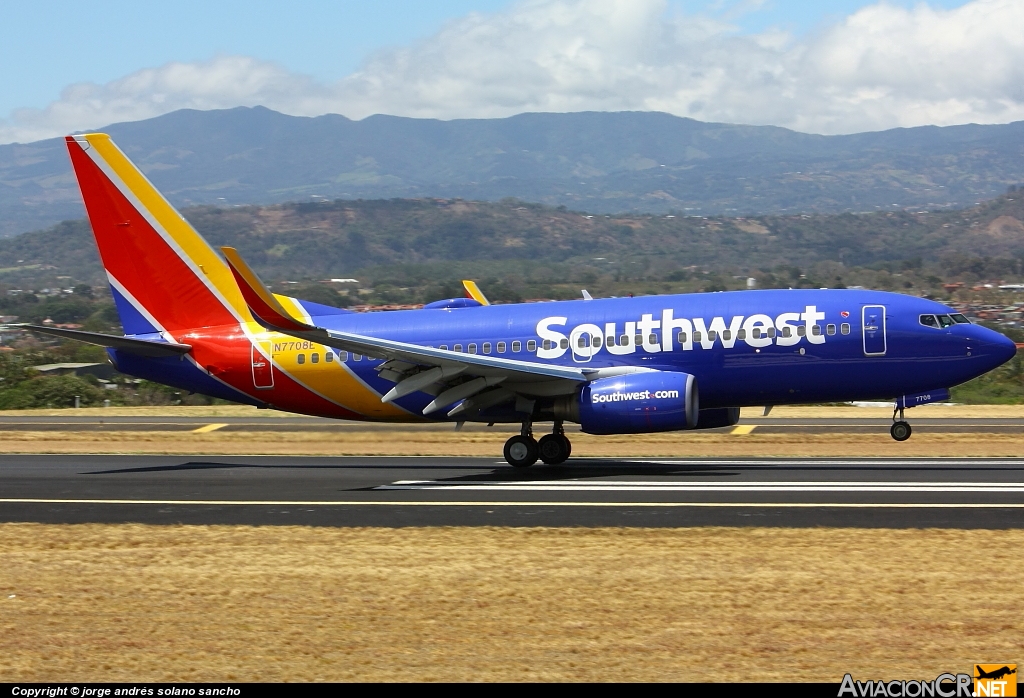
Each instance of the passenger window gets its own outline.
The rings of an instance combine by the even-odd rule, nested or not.
[[[634,342],[635,346],[641,346],[643,343],[643,335],[641,334],[637,334],[636,336],[635,334]]]
[[[506,343],[502,341],[497,343],[496,348],[497,353],[505,353],[506,351],[506,347],[507,347]]]
[[[468,346],[468,353],[471,354],[476,354],[477,352],[477,344],[471,342]]]
[[[806,327],[807,326],[801,325],[797,327],[797,336],[802,337],[806,336]]]
[[[297,355],[297,363],[300,364],[304,364],[305,362],[305,355],[301,353]]]
[[[956,323],[947,315],[939,315],[938,319],[943,329],[951,326]]]
[[[311,362],[315,364],[320,362],[319,361],[319,353],[312,353],[311,356]]]
[[[826,327],[826,331],[827,335],[832,336],[836,334],[836,325],[834,324],[828,324]]]
[[[921,325],[936,328],[939,326],[937,320],[935,316],[930,314],[924,314],[919,316],[919,321]]]
[[[460,344],[455,344],[453,347],[453,351],[462,353],[461,352],[463,351],[463,346]]]
[[[821,327],[816,324],[811,326],[812,335],[816,336],[820,336],[822,333]]]
[[[552,349],[553,345],[553,344],[551,340],[543,340],[542,345],[543,350],[548,350]]]
[[[629,346],[629,339],[628,335],[621,335],[618,341],[620,346]]]
[[[578,337],[578,348],[584,348],[588,346],[589,335],[583,334]]]
[[[482,348],[482,353],[485,354],[490,354],[492,346],[491,343],[487,342],[488,343],[483,343]]]
[[[769,338],[774,338],[776,335],[776,328],[772,327],[771,327],[767,329],[767,334]]]
[[[962,314],[951,314],[951,318],[958,324],[971,324],[968,318]]]
[[[648,337],[648,343],[652,345],[656,345],[658,344],[658,340],[657,335],[656,335],[652,333]]]
[[[439,346],[439,349],[447,351],[448,350],[448,346],[443,344]]]
[[[752,331],[752,338],[755,339],[760,339],[762,335],[762,330],[759,328],[753,328]]]
[[[685,344],[687,341],[687,333],[684,331],[680,331],[677,336],[677,341],[681,344]]]
[[[334,352],[332,351],[328,351],[325,355],[325,361],[328,362],[333,362],[334,358]]]
[[[851,325],[848,323],[841,323],[840,330],[841,334],[845,335],[849,335],[851,332]]]
[[[559,343],[561,349],[567,349],[568,347],[568,339],[561,339]]]
[[[722,337],[724,341],[728,341],[732,339],[732,334],[731,330],[724,330],[722,334]]]
[[[594,336],[593,339],[593,347],[598,348],[602,345],[602,338],[598,336]]]
[[[360,354],[353,353],[352,356],[352,360],[355,361],[361,361],[362,357]]]
[[[528,340],[527,345],[527,350],[528,352],[532,352],[536,351],[537,346],[537,342],[534,340]]]
[[[609,346],[615,346],[615,337],[613,336],[608,336],[606,340],[606,345]]]
[[[521,341],[517,340],[516,340],[512,342],[512,352],[517,353],[521,351],[521,347],[522,347]]]
[[[709,330],[708,333],[708,340],[712,342],[716,341],[717,337],[717,331],[713,330]]]
[[[737,331],[737,338],[740,340],[745,340],[746,338],[746,331],[745,329],[741,329]]]
[[[782,336],[786,338],[790,338],[792,335],[792,329],[791,327],[787,325],[782,330]]]
[[[348,360],[349,356],[347,351],[340,351],[338,355],[339,356],[339,360],[343,362]]]
[[[693,334],[693,340],[696,342],[701,342],[702,340],[702,333],[699,331],[694,331]]]

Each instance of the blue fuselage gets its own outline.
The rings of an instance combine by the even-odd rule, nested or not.
[[[956,311],[934,301],[892,293],[857,290],[766,290],[491,306],[313,318],[319,325],[430,346],[470,348],[512,358],[592,368],[634,366],[691,373],[699,380],[701,407],[715,407],[879,399],[957,385],[980,375],[1012,358],[1016,345],[1000,333],[969,323],[934,328],[920,323],[921,314],[947,315]],[[371,361],[348,363],[371,386],[384,392],[391,384],[376,377]],[[662,326],[668,311],[674,324],[667,332]],[[543,350],[545,333],[557,346]],[[500,343],[504,344],[504,354],[496,353]],[[595,327],[601,340],[593,341]],[[792,327],[787,338],[781,330]],[[688,341],[679,342],[681,331]]]

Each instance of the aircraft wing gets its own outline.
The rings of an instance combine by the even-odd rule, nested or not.
[[[191,345],[185,344],[145,340],[107,334],[21,323],[8,326],[13,327],[18,327],[39,333],[51,335],[115,349],[146,357],[181,356],[188,353],[192,349]]]
[[[438,400],[450,399],[449,404],[474,395],[500,383],[508,399],[516,394],[533,395],[554,395],[572,393],[577,385],[587,382],[603,371],[560,366],[475,354],[468,354],[312,326],[292,316],[277,300],[233,248],[223,247],[223,251],[241,292],[255,319],[267,328],[292,336],[345,351],[388,360],[379,373],[384,377],[397,383],[396,387],[382,399],[386,402],[422,389],[428,392],[440,392]],[[430,411],[445,405],[431,403]],[[452,382],[458,382],[457,386],[444,390]]]

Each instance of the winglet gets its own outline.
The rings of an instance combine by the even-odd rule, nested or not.
[[[484,306],[490,305],[489,301],[479,288],[475,282],[471,280],[463,280],[462,283],[466,293],[466,297],[475,300]]]
[[[251,313],[260,323],[273,329],[281,329],[291,331],[307,331],[315,328],[293,317],[281,304],[247,264],[233,247],[221,247],[234,278]]]

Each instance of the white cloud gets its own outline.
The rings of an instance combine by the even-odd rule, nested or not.
[[[524,0],[502,14],[472,14],[451,22],[425,41],[372,55],[357,72],[334,84],[325,84],[254,58],[230,56],[192,64],[175,63],[141,71],[104,85],[81,84],[68,87],[58,100],[41,110],[19,110],[0,124],[0,142],[27,141],[121,121],[138,120],[181,108],[207,109],[260,104],[291,114],[312,115],[334,112],[358,119],[374,113],[440,118],[499,117],[528,111],[657,110],[709,121],[779,125],[810,132],[839,133],[926,124],[997,123],[1024,118],[1024,4],[1018,0],[975,0],[952,10],[933,9],[923,2],[910,10],[881,2],[863,8],[836,25],[801,40],[777,31],[742,36],[727,24],[707,17],[670,15],[663,0]]]

